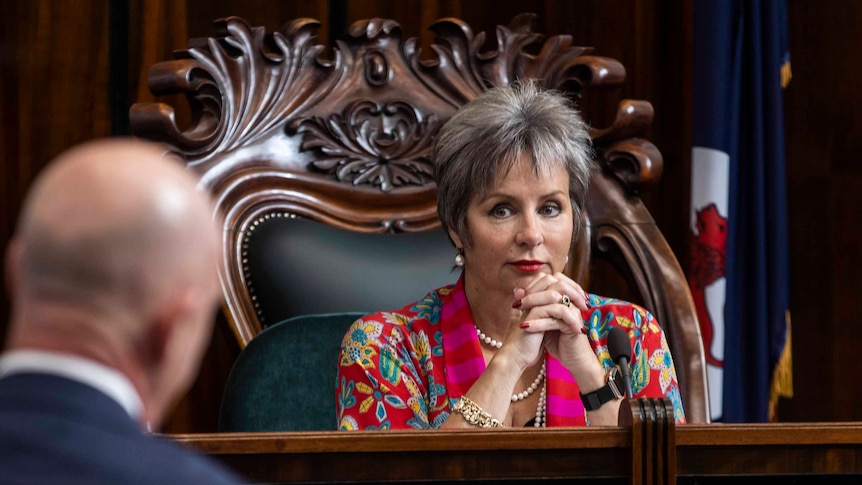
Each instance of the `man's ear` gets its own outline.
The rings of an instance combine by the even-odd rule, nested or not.
[[[188,315],[193,307],[192,295],[190,290],[183,290],[175,293],[164,303],[152,317],[147,333],[147,358],[152,362],[160,362],[165,359],[173,340],[179,331],[183,331],[180,327],[188,321]]]

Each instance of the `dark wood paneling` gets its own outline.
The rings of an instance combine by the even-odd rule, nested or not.
[[[862,420],[859,396],[851,384],[862,381],[862,367],[855,364],[855,355],[862,344],[862,335],[855,324],[862,310],[862,280],[858,277],[862,263],[862,197],[862,165],[857,160],[862,147],[862,91],[858,88],[862,74],[862,34],[857,27],[862,21],[862,4],[851,1],[816,3],[800,0],[789,0],[791,63],[794,76],[785,93],[791,276],[791,308],[793,320],[794,398],[783,402],[779,410],[781,419],[797,421],[826,420]]]
[[[18,81],[19,61],[18,37],[20,24],[17,20],[17,4],[7,3],[0,4],[0,158],[3,162],[0,166],[0,239],[0,248],[4,249],[17,213],[20,186],[17,182],[18,150],[18,117],[19,108],[17,88]],[[0,295],[0,346],[5,341],[5,322],[9,304],[5,290]]]
[[[38,171],[51,159],[70,146],[97,136],[110,135],[110,123],[108,97],[108,6],[106,1],[32,0],[15,2],[9,1],[0,2],[0,14],[3,30],[0,66],[2,70],[0,85],[3,99],[0,122],[3,162],[1,168],[3,215],[0,221],[0,236],[5,246],[11,234],[23,196]],[[4,318],[0,330],[5,329],[10,304],[4,293],[0,306]]]

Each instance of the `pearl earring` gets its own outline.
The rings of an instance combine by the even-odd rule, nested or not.
[[[465,263],[463,254],[463,250],[460,248],[458,248],[455,256],[454,261],[455,266],[459,267],[463,267]]]

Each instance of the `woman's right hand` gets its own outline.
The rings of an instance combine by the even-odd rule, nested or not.
[[[540,275],[523,289],[522,308],[526,313],[522,327],[525,333],[542,333],[544,347],[570,371],[576,379],[590,380],[594,375],[603,378],[602,370],[585,334],[581,311],[589,308],[586,302],[586,293],[578,284],[562,273]],[[569,300],[569,304],[564,303],[565,298]]]
[[[523,288],[516,288],[513,292],[513,308],[516,308],[515,314],[512,320],[513,327],[498,354],[500,354],[504,349],[508,351],[509,357],[517,362],[518,367],[523,370],[533,365],[541,359],[543,355],[545,336],[543,332],[525,332],[522,324],[532,318],[538,318],[537,310],[530,306],[524,306],[523,299],[527,294],[527,290]]]

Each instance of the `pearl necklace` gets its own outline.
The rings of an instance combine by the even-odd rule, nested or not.
[[[544,361],[538,375],[531,385],[524,391],[511,396],[511,402],[517,402],[526,398],[533,394],[543,381],[546,374],[546,364]],[[479,339],[489,345],[499,350],[502,346],[502,342],[496,340],[489,337],[480,330],[478,326],[474,324]],[[539,409],[537,412],[537,424],[538,420],[539,411],[543,413],[545,389],[543,386],[539,402]]]
[[[476,329],[479,340],[499,350],[502,346],[502,342],[496,340],[489,337],[481,331],[478,326],[474,322],[474,326]]]

